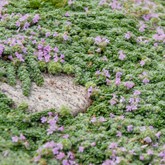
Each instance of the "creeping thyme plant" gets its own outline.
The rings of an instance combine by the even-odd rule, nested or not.
[[[0,9],[0,80],[9,84],[14,87],[18,78],[22,83],[22,90],[24,95],[29,96],[31,89],[31,83],[35,82],[38,86],[42,86],[44,80],[42,76],[42,72],[56,75],[62,73],[69,74],[74,74],[77,83],[86,86],[88,95],[92,100],[92,104],[85,113],[81,113],[74,117],[63,107],[60,112],[53,109],[31,114],[27,113],[26,109],[28,105],[24,103],[16,108],[12,100],[8,98],[0,90],[0,164],[25,165],[36,164],[47,165],[100,165],[125,165],[129,164],[134,165],[165,165],[165,68],[165,4],[164,0],[70,0],[66,1],[48,0],[9,0],[8,2],[2,1]]]

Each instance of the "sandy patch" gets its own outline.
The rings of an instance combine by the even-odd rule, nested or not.
[[[77,85],[75,85],[74,80],[74,78],[69,76],[64,75],[56,76],[48,75],[44,75],[44,84],[42,87],[38,87],[35,83],[32,83],[31,92],[30,96],[28,97],[24,96],[22,93],[21,85],[20,81],[17,81],[17,85],[15,87],[11,87],[11,86],[5,83],[0,82],[0,90],[4,93],[9,97],[12,98],[16,105],[18,105],[23,102],[27,102],[29,106],[28,111],[31,112],[37,112],[42,111],[46,109],[49,109],[54,108],[59,110],[62,106],[66,106],[70,108],[72,114],[76,115],[76,114],[80,112],[84,112],[89,106],[91,101],[87,98],[87,94],[86,90],[83,86]]]

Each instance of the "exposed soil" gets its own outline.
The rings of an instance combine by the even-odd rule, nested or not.
[[[31,92],[30,96],[28,97],[27,97],[22,94],[21,83],[20,81],[17,81],[17,86],[13,87],[5,83],[0,82],[0,90],[4,93],[9,97],[13,99],[17,106],[18,105],[23,102],[27,102],[29,106],[28,111],[31,112],[37,112],[42,111],[46,109],[49,109],[54,108],[59,110],[62,106],[66,106],[70,109],[72,114],[75,115],[80,112],[84,112],[89,106],[91,101],[88,97],[87,99],[87,94],[86,90],[83,86],[77,85],[75,85],[73,77],[64,75],[56,76],[48,75],[44,74],[44,84],[42,87],[38,87],[35,83],[32,83]]]

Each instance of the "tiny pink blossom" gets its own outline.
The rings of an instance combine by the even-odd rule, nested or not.
[[[84,147],[82,146],[80,146],[78,151],[82,153],[83,151],[84,153]]]
[[[144,66],[145,65],[145,61],[143,60],[141,60],[140,63],[141,66]]]
[[[56,158],[59,160],[62,160],[65,156],[66,155],[62,152],[60,152],[57,156]]]
[[[132,82],[128,81],[124,83],[124,86],[128,88],[126,89],[130,89],[134,87],[136,85]]]
[[[19,138],[18,136],[13,136],[12,138],[12,142],[16,142],[14,143],[18,142]]]
[[[150,137],[146,137],[145,139],[144,137],[144,141],[147,143],[151,143],[152,141]]]
[[[126,57],[126,55],[124,54],[122,50],[121,50],[117,53],[119,53],[119,58],[120,60],[124,60]]]
[[[125,35],[126,40],[127,39],[130,39],[131,37],[131,32],[127,32]]]

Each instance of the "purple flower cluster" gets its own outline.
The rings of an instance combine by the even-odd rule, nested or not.
[[[140,96],[141,92],[137,90],[135,90],[133,95],[134,96],[130,98],[129,101],[129,105],[126,106],[126,111],[128,112],[132,111],[137,110],[138,104],[140,101],[139,94]]]
[[[119,54],[119,58],[120,60],[124,60],[126,57],[126,56],[122,50],[121,50],[117,53]]]
[[[128,41],[131,37],[131,32],[127,32],[125,35],[125,37]]]
[[[107,38],[99,36],[98,36],[94,38],[94,43],[99,46],[108,46],[106,45],[110,43],[110,42]]]
[[[142,79],[142,81],[145,85],[149,83],[150,81],[148,78],[148,74],[145,72],[144,72],[138,76]]]
[[[50,112],[48,117],[42,117],[41,119],[41,123],[45,123],[49,124],[49,126],[47,130],[47,134],[50,135],[54,133],[56,131],[63,131],[64,129],[64,127],[62,126],[59,127],[57,124],[58,120],[58,115],[56,114],[55,116],[54,114]]]
[[[116,75],[115,84],[116,86],[120,85],[121,81],[122,72],[121,74],[121,72],[117,72]]]
[[[158,42],[162,41],[165,42],[165,33],[163,29],[159,27],[158,27],[156,31],[157,31],[157,33],[153,35],[153,39],[156,41],[160,41]]]
[[[19,137],[17,136],[13,136],[12,138],[12,142],[15,143],[19,143],[23,144],[26,148],[30,145],[29,144],[25,136],[21,133]]]
[[[41,19],[40,18],[39,14],[36,14],[32,20],[34,24],[37,23],[39,23],[37,22]]]
[[[108,5],[112,8],[110,9],[117,10],[121,10],[122,9],[121,4],[117,1],[119,0],[112,0],[112,2]]]
[[[145,22],[140,21],[140,25],[139,30],[140,32],[144,32],[147,27],[146,26],[144,23]]]
[[[118,100],[116,94],[113,94],[113,96],[111,100],[109,101],[112,106],[116,104],[117,104]]]
[[[64,153],[63,150],[63,145],[60,143],[56,143],[53,141],[51,141],[44,144],[44,145],[37,150],[37,154],[39,154],[34,158],[34,162],[39,162],[41,158],[46,153],[47,154],[51,154],[55,159],[60,161],[62,165],[77,165],[77,164],[74,159],[75,159],[73,152],[69,151],[68,153]],[[47,150],[47,152],[44,151]]]
[[[65,56],[62,54],[61,53],[59,58],[59,49],[56,47],[53,49],[48,45],[47,46],[45,42],[43,39],[39,45],[38,43],[38,51],[34,53],[38,58],[39,61],[43,61],[48,62],[51,60],[52,56],[53,56],[53,58],[55,62],[59,62],[59,61],[63,63],[64,61]],[[54,54],[55,55],[50,55],[53,54],[54,52]],[[52,53],[52,49],[53,51],[53,53]]]
[[[122,8],[121,3],[117,0],[111,0],[113,1],[109,3],[108,0],[100,0],[99,5],[100,6],[104,6],[104,5],[108,6],[113,10],[121,10]]]
[[[0,44],[0,57],[1,57],[4,51],[4,45]]]
[[[98,122],[101,123],[106,121],[106,119],[102,116],[101,115],[98,119],[94,116],[93,118],[92,116],[91,122],[94,123]]]
[[[128,81],[124,83],[124,86],[128,89],[130,89],[134,87],[135,86],[134,82]]]
[[[31,21],[30,18],[29,14],[24,14],[26,15],[21,15],[19,19],[17,20],[15,26],[16,24],[16,27],[20,28],[18,29],[22,28],[23,30],[27,30],[30,26],[31,24],[35,24],[39,21],[40,17],[39,14],[34,15],[34,16]]]

